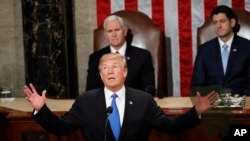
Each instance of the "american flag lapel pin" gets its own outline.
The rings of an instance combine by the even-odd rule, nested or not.
[[[129,104],[132,105],[134,103],[131,101],[129,101]]]

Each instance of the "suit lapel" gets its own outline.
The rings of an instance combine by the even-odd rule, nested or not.
[[[127,62],[128,67],[129,66],[131,58],[132,58],[131,49],[133,47],[127,44],[126,53],[125,51],[125,55]]]
[[[112,47],[108,46],[107,46],[104,52],[104,54],[111,53],[111,49],[110,48]]]
[[[125,101],[125,110],[123,122],[121,131],[120,136],[121,139],[123,135],[124,136],[127,131],[127,125],[130,125],[126,123],[129,121],[131,121],[132,116],[133,118],[132,114],[133,116],[134,105],[135,99],[133,95],[134,94],[130,92],[128,88],[126,88]]]
[[[227,77],[227,74],[230,74],[230,72],[234,63],[238,53],[237,54],[238,50],[238,42],[236,34],[235,36],[232,43],[230,51],[230,53],[227,66],[226,75]]]
[[[224,79],[224,74],[223,67],[222,63],[221,50],[219,43],[218,38],[217,39],[215,42],[215,51],[214,49],[215,53],[215,61],[214,62],[216,63],[218,70],[221,75],[221,77],[222,75]],[[219,60],[221,61],[216,61]]]
[[[100,123],[101,126],[102,124],[105,129],[107,117],[106,106],[106,105],[104,93],[104,88],[100,88],[97,94],[96,95],[95,106],[96,104],[96,112],[98,112],[98,116],[97,119]],[[111,129],[108,123],[107,128],[107,135],[109,134],[113,134],[112,133]]]
[[[106,104],[104,94],[104,90],[102,87],[98,92],[96,96],[96,99],[95,104],[97,108],[97,109],[101,109],[97,112],[99,112],[99,114],[103,116],[104,115],[106,115]]]

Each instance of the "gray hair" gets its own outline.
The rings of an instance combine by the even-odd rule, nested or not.
[[[116,15],[111,15],[109,16],[104,20],[103,25],[104,30],[105,29],[107,25],[110,21],[114,21],[115,20],[119,21],[121,25],[123,28],[126,27],[123,19],[120,17]]]

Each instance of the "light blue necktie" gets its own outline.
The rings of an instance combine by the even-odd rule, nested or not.
[[[120,120],[119,113],[116,103],[116,98],[119,97],[115,94],[113,94],[112,97],[113,98],[112,101],[111,105],[113,109],[113,111],[110,115],[110,118],[109,119],[112,130],[115,137],[116,141],[118,141],[120,132]]]
[[[225,75],[226,71],[228,60],[229,55],[228,46],[229,45],[225,44],[221,47],[223,48],[222,55],[222,61],[224,73]]]

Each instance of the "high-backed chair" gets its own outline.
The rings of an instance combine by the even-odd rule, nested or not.
[[[247,10],[233,9],[233,11],[238,18],[238,21],[240,25],[240,29],[238,33],[237,33],[238,35],[248,39],[250,40],[250,22],[249,18],[250,16],[250,12],[246,11]],[[216,33],[214,31],[211,19],[209,18],[202,26],[198,28],[197,33],[197,44],[198,46],[215,37],[216,37]]]
[[[154,25],[152,21],[148,16],[141,12],[137,11],[122,10],[114,13],[113,14],[117,15],[123,18],[126,26],[127,26],[129,30],[127,35],[126,37],[127,43],[130,43],[135,46],[149,50],[151,52],[153,63],[155,70],[155,78],[156,86],[155,86],[157,90],[161,90],[161,94],[165,95],[164,96],[168,95],[169,91],[167,90],[168,86],[167,81],[167,67],[169,64],[167,65],[166,46],[165,48],[166,43],[168,46],[169,44],[169,40],[164,38],[162,33],[159,28]],[[104,31],[103,26],[101,26],[94,30],[94,51],[96,51],[108,45],[108,43],[105,38],[104,35]]]

